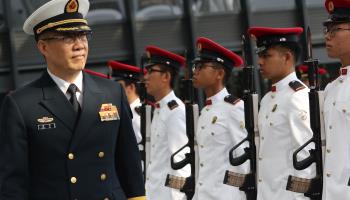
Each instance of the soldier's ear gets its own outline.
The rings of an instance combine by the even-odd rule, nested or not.
[[[46,42],[42,40],[38,40],[37,45],[37,47],[42,55],[46,56],[47,54],[47,44]]]

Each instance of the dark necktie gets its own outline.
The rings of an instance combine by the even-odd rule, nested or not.
[[[68,86],[67,94],[68,92],[71,96],[69,100],[72,105],[74,110],[77,114],[77,116],[79,116],[81,108],[80,107],[79,103],[77,99],[76,93],[78,89],[76,85],[74,84],[70,84],[69,88]]]

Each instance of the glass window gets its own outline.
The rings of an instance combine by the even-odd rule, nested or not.
[[[240,0],[194,0],[194,9],[197,14],[214,13],[223,13],[227,12],[232,13],[239,13],[241,9]]]
[[[251,7],[252,11],[256,11],[256,10],[260,11],[269,10],[287,10],[294,9],[296,8],[296,4],[295,1],[287,0],[250,0]]]
[[[125,18],[125,12],[124,7],[123,0],[90,0],[90,8],[88,13],[86,17],[88,19],[89,25],[100,24],[114,22],[119,21]]]
[[[183,11],[183,7],[182,0],[134,0],[135,4],[134,2],[136,13],[136,18],[138,19],[159,18],[165,16],[178,16],[182,15]]]

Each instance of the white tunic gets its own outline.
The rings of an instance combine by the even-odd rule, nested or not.
[[[244,139],[248,135],[244,126],[244,104],[241,100],[234,105],[224,101],[225,96],[229,95],[225,87],[222,91],[207,99],[213,103],[204,107],[198,120],[196,137],[197,137],[199,160],[198,179],[196,183],[196,188],[194,200],[246,200],[245,194],[236,187],[223,184],[224,177],[226,170],[239,173],[248,174],[249,163],[247,162],[240,166],[235,167],[230,165],[229,160],[229,152],[232,147]],[[243,152],[243,145],[241,150],[239,149],[235,156],[241,155]]]
[[[274,85],[277,88],[275,92],[270,91],[262,98],[258,117],[259,137],[259,150],[257,155],[258,177],[257,186],[258,191],[257,200],[290,200],[309,199],[302,194],[289,191],[286,190],[287,182],[289,175],[297,176],[303,178],[311,178],[315,176],[315,164],[304,170],[300,171],[294,169],[292,156],[295,150],[309,140],[312,136],[312,131],[310,127],[309,106],[308,93],[309,89],[305,86],[305,88],[295,92],[288,84],[292,81],[298,80],[294,72],[292,73]],[[305,158],[308,154],[308,150],[303,150],[300,154],[299,160]]]
[[[324,115],[326,139],[326,150],[325,157],[323,195],[324,200],[350,200],[350,186],[348,186],[350,175],[350,72],[350,68],[348,65],[346,75],[342,75],[332,82],[333,83],[328,84],[325,90]]]
[[[188,142],[186,134],[185,111],[185,107],[182,101],[176,97],[173,91],[172,91],[157,103],[160,107],[155,109],[151,125],[150,162],[148,163],[146,183],[146,192],[147,200],[181,200],[186,199],[185,194],[178,190],[167,187],[165,185],[167,174],[170,174],[178,176],[187,177],[190,175],[190,166],[188,165],[184,168],[180,170],[172,170],[170,163],[170,158],[172,154],[178,150]],[[176,100],[178,106],[171,110],[168,106],[168,102],[173,100]]]
[[[133,116],[132,121],[132,123],[135,134],[137,141],[137,143],[140,143],[142,139],[141,133],[140,130],[140,117],[139,113],[136,112],[136,108],[142,105],[139,98],[136,98],[130,105],[130,107],[132,111]]]

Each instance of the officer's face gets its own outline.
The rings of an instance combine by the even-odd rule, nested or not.
[[[338,58],[342,60],[344,59],[348,60],[349,59],[350,49],[350,23],[330,23],[325,27],[324,31],[326,44],[326,48],[328,56],[332,58]],[[350,64],[350,63],[346,63],[346,64]]]
[[[84,69],[86,62],[88,54],[88,39],[85,33],[74,33],[67,34],[49,33],[41,38],[38,42],[38,47],[41,52],[45,57],[48,67],[53,74],[64,76],[68,74],[76,73]]]
[[[281,80],[285,74],[286,66],[286,57],[285,53],[282,52],[273,47],[271,47],[266,50],[258,54],[259,58],[258,59],[258,63],[260,66],[260,72],[263,77],[272,80],[274,83],[274,80]]]
[[[145,76],[144,75],[145,82],[145,86],[148,94],[149,94],[155,97],[159,92],[162,88],[166,82],[166,72],[161,69],[159,65],[155,65],[148,68],[147,67],[147,72]]]
[[[213,63],[209,62],[198,62],[200,63],[196,63],[193,73],[193,86],[197,88],[204,88],[204,89],[212,86],[216,84],[218,81],[220,77],[217,77],[222,73],[219,73],[219,70],[224,70],[222,69],[218,69]]]

